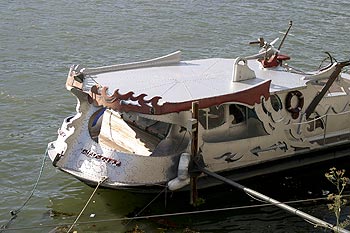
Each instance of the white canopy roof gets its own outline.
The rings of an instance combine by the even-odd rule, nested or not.
[[[93,85],[97,83],[102,86],[108,87],[108,94],[112,95],[116,89],[121,94],[125,94],[132,91],[136,97],[141,94],[146,94],[145,100],[156,96],[160,96],[159,105],[166,102],[175,103],[213,97],[243,91],[271,79],[270,93],[277,92],[285,90],[299,88],[306,85],[302,75],[300,75],[284,71],[280,68],[268,69],[263,68],[258,60],[248,60],[248,67],[254,71],[256,78],[251,79],[238,82],[233,82],[234,63],[236,59],[230,59],[214,58],[200,60],[184,61],[169,65],[139,68],[100,73],[90,75],[90,79],[94,80],[92,83],[87,76],[87,81],[83,83],[88,89],[89,83]]]

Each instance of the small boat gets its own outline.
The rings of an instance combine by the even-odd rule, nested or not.
[[[161,187],[174,191],[188,189],[191,176],[191,163],[194,153],[200,155],[203,166],[210,171],[238,180],[310,164],[349,155],[350,151],[350,75],[343,70],[350,62],[337,62],[329,53],[330,63],[312,72],[304,72],[285,63],[291,58],[279,52],[287,33],[286,32],[279,47],[274,46],[277,40],[267,43],[263,38],[251,43],[260,45],[260,51],[255,56],[231,58],[217,58],[182,61],[180,51],[161,57],[144,61],[93,68],[85,68],[78,65],[70,67],[65,87],[77,98],[76,114],[66,118],[58,131],[57,140],[48,144],[47,152],[54,166],[88,184],[93,186],[104,180],[101,186],[114,189],[124,189],[143,192]],[[205,188],[218,183],[201,174],[198,178],[198,188]]]

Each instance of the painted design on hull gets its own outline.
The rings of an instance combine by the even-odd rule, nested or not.
[[[286,152],[288,148],[286,143],[284,142],[279,142],[271,146],[266,148],[262,148],[259,146],[255,147],[254,149],[250,150],[251,153],[257,156],[259,156],[259,153],[273,150],[276,151],[277,149],[284,150],[282,151]]]
[[[214,157],[214,158],[219,160],[223,159],[228,163],[234,162],[240,160],[243,156],[244,155],[237,156],[237,153],[228,152],[218,157]]]

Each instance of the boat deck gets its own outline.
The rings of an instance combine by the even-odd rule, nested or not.
[[[133,153],[142,155],[149,156],[159,143],[161,139],[136,127],[126,123],[125,121],[118,117],[114,115],[108,110],[105,111],[108,112],[103,117],[102,125],[100,134],[98,138],[99,142],[106,147],[114,149],[121,152],[129,153]]]

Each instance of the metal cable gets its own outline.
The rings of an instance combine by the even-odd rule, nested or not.
[[[25,201],[18,209],[12,210],[10,211],[11,217],[8,221],[7,223],[3,224],[0,228],[0,233],[1,233],[6,229],[7,229],[14,219],[16,219],[21,210],[23,209],[32,197],[33,196],[42,175],[45,164],[46,158],[48,153],[48,149],[47,148],[43,157],[41,166],[38,177],[30,194]]]
[[[166,185],[165,188],[154,197],[146,206],[137,213],[134,217],[138,217],[143,211],[157,199],[162,193],[166,191],[168,187]],[[127,222],[126,226],[128,226],[134,219],[132,218]]]
[[[265,204],[260,204],[252,205],[240,206],[221,208],[202,210],[191,211],[183,212],[178,212],[165,214],[161,214],[144,216],[131,217],[117,218],[98,220],[79,222],[76,224],[83,225],[85,224],[100,223],[118,221],[126,221],[139,220],[153,218],[169,217],[186,215],[197,214],[202,214],[215,212],[226,211],[246,209],[266,207],[269,206],[274,206],[276,205],[267,203]],[[70,223],[63,223],[61,224],[52,224],[44,225],[42,224],[38,226],[12,228],[4,229],[4,231],[20,230],[33,229],[38,229],[48,227],[56,227],[70,225]],[[303,203],[308,202],[323,201],[327,200],[327,197],[321,197],[323,198],[318,198],[298,200],[283,202],[280,203],[288,204],[292,204]],[[343,195],[343,197],[350,197],[350,195]]]

